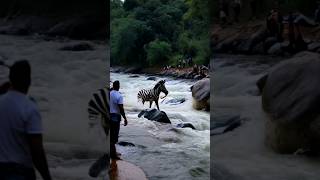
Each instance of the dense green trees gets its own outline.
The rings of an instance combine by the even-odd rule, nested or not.
[[[208,48],[209,44],[208,31],[209,33],[208,22],[209,18],[206,1],[200,0],[126,0],[123,2],[120,0],[111,0],[111,63],[114,65],[118,64],[123,65],[127,65],[140,64],[152,66],[161,66],[169,64],[177,64],[177,59],[192,56],[197,63],[201,64],[209,62],[209,52]]]

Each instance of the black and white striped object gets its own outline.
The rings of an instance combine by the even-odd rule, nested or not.
[[[110,116],[109,111],[110,113],[109,102],[109,94],[110,90],[106,87],[105,88],[99,89],[97,92],[93,93],[93,96],[91,100],[89,101],[88,106],[89,120],[90,120],[89,124],[91,127],[95,125],[96,124],[96,120],[100,119],[103,127],[106,134],[107,136],[109,133],[109,124]]]
[[[161,80],[155,85],[153,89],[143,89],[138,92],[138,101],[140,101],[141,100],[143,104],[147,101],[151,102],[150,103],[150,109],[154,100],[158,110],[160,110],[159,108],[158,99],[159,101],[159,96],[161,92],[165,93],[165,96],[161,98],[163,99],[168,95],[168,91],[165,86],[165,80]]]

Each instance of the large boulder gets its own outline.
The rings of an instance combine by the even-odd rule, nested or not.
[[[143,117],[149,120],[155,121],[163,123],[171,123],[170,119],[168,117],[164,111],[162,111],[155,109],[148,109],[141,111],[138,115],[139,118],[143,116],[145,116]]]
[[[205,78],[201,80],[196,82],[191,88],[193,100],[193,107],[198,110],[200,110],[204,109],[208,111],[210,110],[210,80],[209,78]]]
[[[316,151],[320,148],[320,113],[319,109],[320,105],[320,55],[315,53],[303,52],[290,59],[282,62],[270,70],[263,90],[262,97],[263,108],[269,117],[266,124],[266,144],[279,153],[292,153],[299,149],[312,149]]]

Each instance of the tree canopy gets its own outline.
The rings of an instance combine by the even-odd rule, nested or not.
[[[196,63],[201,64],[209,63],[209,40],[208,36],[209,28],[209,13],[207,1],[199,0],[127,0],[123,1],[119,0],[111,0],[111,61],[112,65],[134,65],[141,64],[149,66],[161,66],[171,64],[173,65],[178,63],[176,57],[184,58],[192,56]]]

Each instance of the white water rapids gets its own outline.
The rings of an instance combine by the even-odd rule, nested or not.
[[[129,78],[130,74],[111,73],[110,79],[113,81],[120,80],[120,91],[124,97],[124,104],[128,119],[128,127],[121,126],[119,141],[127,141],[135,144],[135,147],[124,147],[118,146],[118,150],[122,153],[122,157],[127,161],[132,162],[142,168],[146,173],[150,180],[167,179],[181,180],[190,179],[197,179],[202,180],[209,179],[210,149],[210,116],[208,112],[194,110],[192,107],[192,99],[190,87],[194,82],[183,80],[175,80],[170,78],[158,77],[157,81],[146,80],[148,76],[140,75],[136,78]],[[160,99],[159,102],[160,109],[166,113],[173,124],[164,124],[148,120],[144,118],[138,118],[138,114],[142,110],[149,108],[149,101],[143,106],[142,102],[138,102],[137,97],[138,91],[144,88],[153,88],[156,83],[161,79],[166,79],[166,87],[169,92],[168,96],[164,100]],[[165,103],[174,98],[184,98],[187,100],[183,103],[174,105]],[[176,128],[176,125],[183,122],[193,124],[196,130],[189,128]],[[154,102],[152,108],[156,108]],[[162,93],[160,97],[165,96]]]

